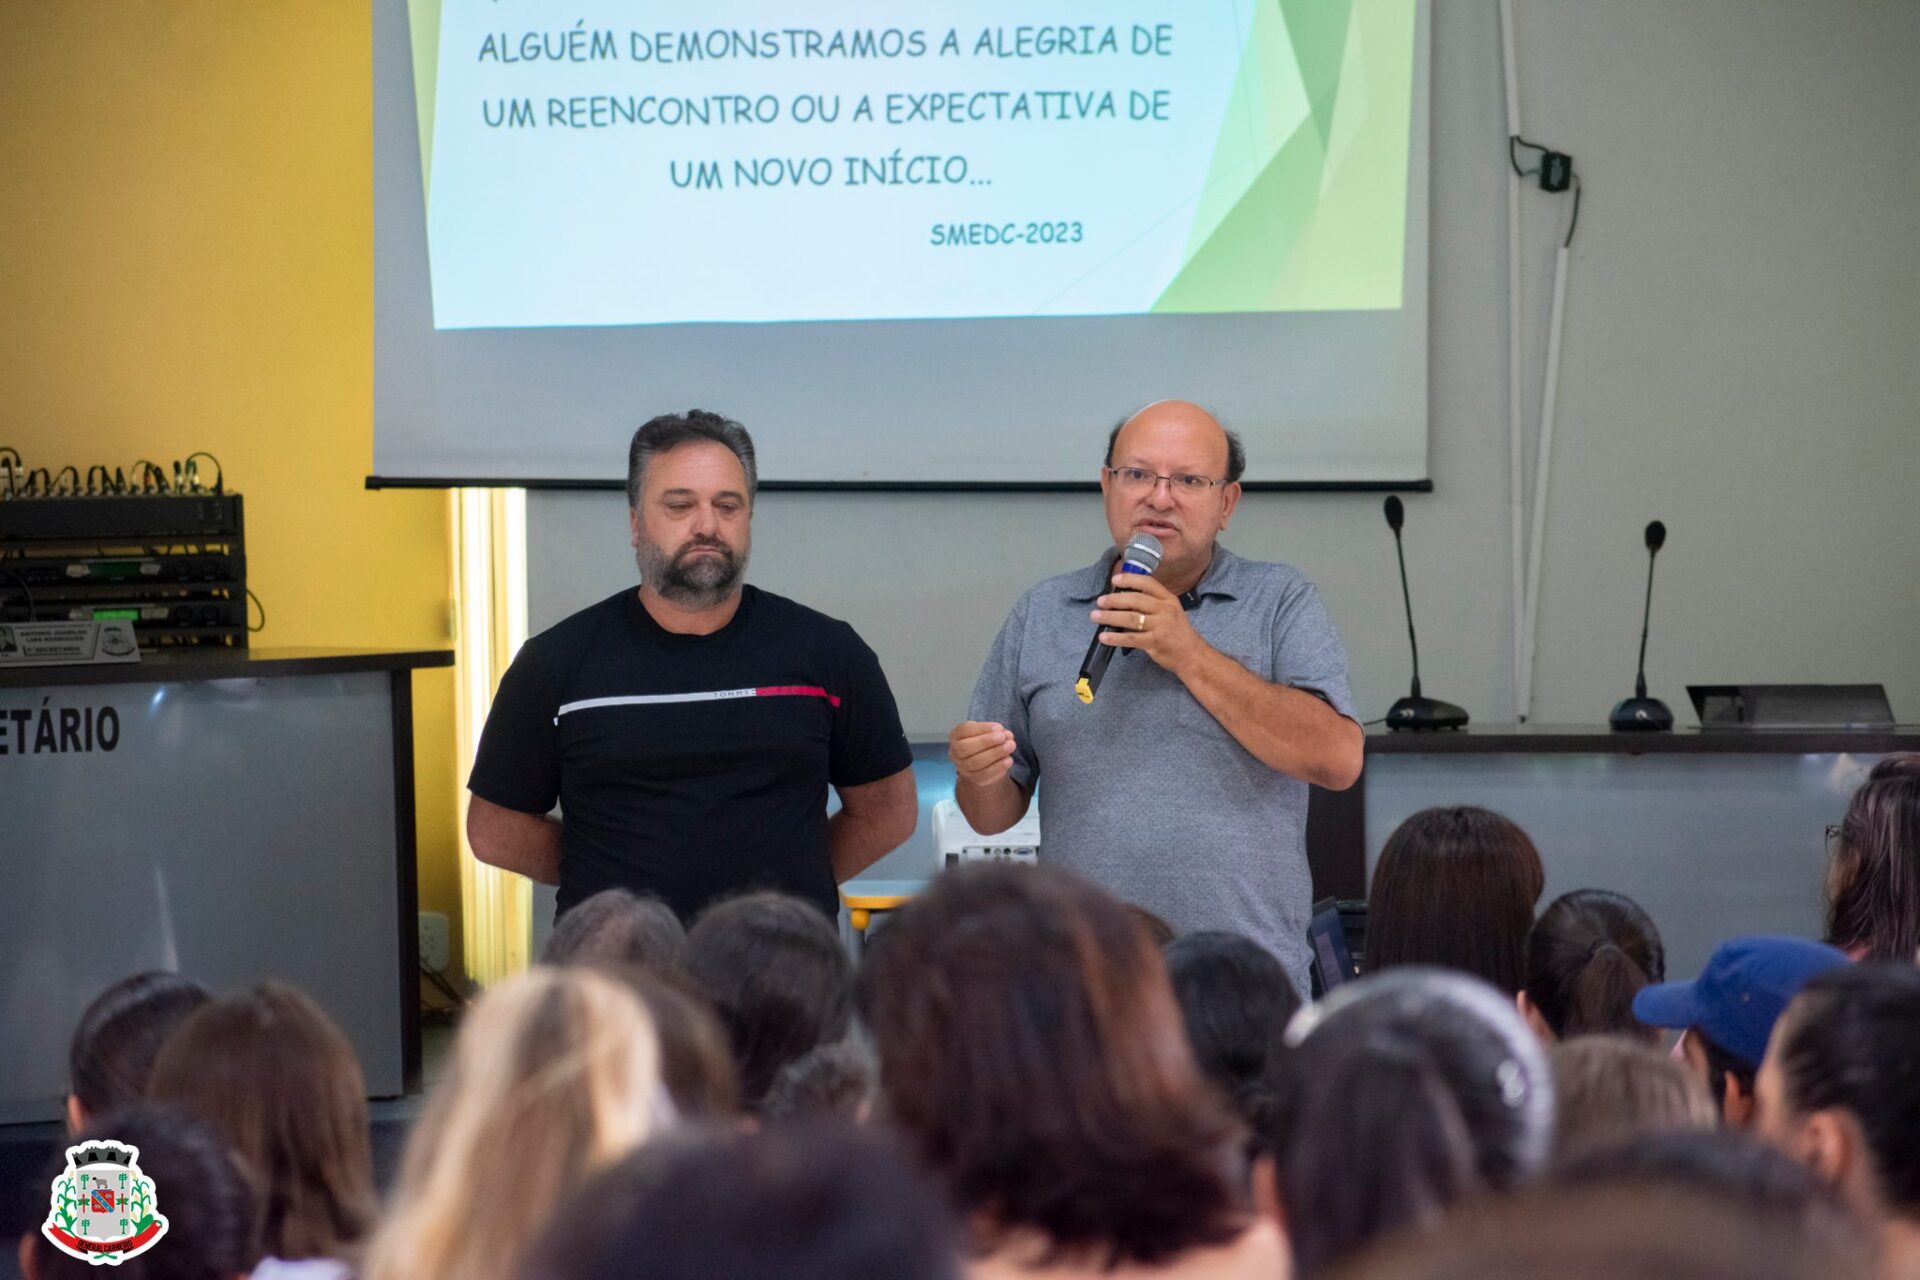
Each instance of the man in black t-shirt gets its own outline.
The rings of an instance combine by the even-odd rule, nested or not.
[[[911,836],[918,803],[909,752],[892,695],[875,655],[847,624],[741,582],[748,558],[755,470],[752,440],[739,424],[698,410],[654,419],[635,432],[629,455],[630,530],[643,583],[581,611],[527,641],[501,681],[469,781],[468,837],[480,860],[559,887],[558,912],[609,886],[656,894],[686,919],[716,898],[756,887],[794,893],[832,916],[838,909],[836,887]],[[842,808],[828,819],[828,785],[838,793]]]

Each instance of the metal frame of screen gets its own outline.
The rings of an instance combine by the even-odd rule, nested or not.
[[[1082,462],[1082,448],[1129,408],[1172,394],[1219,406],[1249,446],[1248,491],[1429,491],[1427,433],[1428,106],[1430,94],[1430,0],[1418,2],[1403,308],[1396,312],[1051,318],[438,331],[433,326],[406,0],[373,0],[375,449],[368,489],[476,487],[606,490],[621,488],[626,435],[650,413],[702,402],[748,422],[760,450],[761,487],[770,491],[975,492],[1079,492],[1095,489],[1097,460]],[[1286,433],[1336,433],[1361,420],[1419,436],[1418,464],[1338,475],[1304,473],[1290,464]],[[912,453],[919,470],[869,468],[859,459],[860,439],[878,428],[921,432]],[[534,433],[549,444],[538,460],[499,463],[465,443],[505,421],[521,438]],[[1035,463],[997,461],[1038,431],[1059,434],[1071,423],[1073,453]],[[707,362],[706,381],[660,373],[697,359]],[[1053,396],[1023,417],[1007,405]],[[382,445],[397,439],[430,443],[402,451]],[[816,437],[839,441],[839,451],[811,447]],[[1346,361],[1345,376],[1324,372]]]

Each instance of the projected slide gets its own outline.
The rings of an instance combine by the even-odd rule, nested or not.
[[[1393,310],[1403,305],[1416,10],[1412,0],[925,0],[887,5],[851,0],[585,0],[563,7],[526,0],[408,0],[435,329]]]

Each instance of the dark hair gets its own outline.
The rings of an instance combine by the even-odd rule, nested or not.
[[[1271,1052],[1285,1026],[1301,1004],[1281,962],[1252,939],[1226,931],[1198,931],[1173,941],[1162,951],[1190,1044],[1202,1072],[1239,1105],[1264,1074]]]
[[[1731,1078],[1739,1087],[1741,1093],[1750,1096],[1754,1093],[1757,1066],[1741,1058],[1719,1044],[1698,1026],[1688,1028],[1686,1034],[1700,1043],[1707,1066],[1708,1089],[1717,1110],[1724,1114],[1727,1078]]]
[[[138,1170],[154,1182],[154,1210],[167,1221],[165,1233],[149,1252],[123,1261],[110,1271],[63,1253],[39,1232],[31,1234],[35,1271],[44,1280],[65,1280],[108,1275],[146,1280],[227,1280],[251,1272],[261,1257],[256,1201],[248,1182],[218,1131],[181,1107],[136,1103],[91,1122],[76,1141],[116,1140],[138,1149]]]
[[[755,449],[751,436],[742,424],[706,410],[692,409],[682,415],[664,414],[650,419],[635,432],[629,447],[626,490],[630,508],[638,506],[646,465],[651,458],[686,444],[698,442],[718,443],[729,449],[739,461],[745,474],[749,500],[757,490],[757,470]]]
[[[710,1000],[691,978],[678,969],[647,968],[628,964],[594,965],[624,983],[637,995],[653,1022],[659,1049],[661,1081],[681,1118],[722,1122],[736,1115],[740,1106],[738,1078],[726,1032]]]
[[[1891,752],[1880,758],[1869,770],[1868,781],[1875,781],[1887,778],[1906,777],[1920,777],[1920,751]]]
[[[937,1195],[882,1130],[839,1125],[796,1125],[756,1133],[660,1138],[598,1175],[574,1195],[520,1270],[521,1280],[622,1280],[640,1274],[651,1280],[834,1280],[862,1276],[915,1280],[960,1280],[953,1226]]]
[[[823,1045],[784,1067],[767,1093],[760,1111],[767,1124],[833,1119],[858,1123],[873,1103],[877,1090],[877,1069],[869,1050],[848,1040],[833,1044]]]
[[[1795,1220],[1693,1189],[1627,1183],[1539,1187],[1465,1207],[1430,1232],[1391,1241],[1342,1274],[1351,1280],[1648,1280],[1872,1280],[1874,1253],[1869,1242],[1857,1235],[1842,1238],[1808,1231]]]
[[[1542,912],[1527,936],[1525,994],[1555,1035],[1563,1038],[1591,1033],[1612,1033],[1654,1038],[1660,1033],[1639,1023],[1632,1013],[1632,998],[1645,985],[1665,980],[1664,950],[1654,923],[1632,899],[1609,891],[1584,888],[1558,897]]]
[[[708,908],[690,929],[684,955],[686,969],[714,1005],[727,1032],[739,1075],[743,1104],[750,1110],[756,1109],[781,1068],[820,1045],[841,1039],[849,1027],[852,1008],[852,966],[833,926],[819,910],[799,899],[764,891],[727,900]]]
[[[1839,831],[1839,843],[1827,876],[1830,889],[1826,940],[1867,960],[1893,960],[1913,965],[1920,950],[1920,764],[1895,755],[1878,763],[1865,783],[1854,793]]]
[[[1870,1248],[1862,1224],[1832,1189],[1822,1184],[1806,1167],[1749,1133],[1722,1129],[1651,1133],[1614,1146],[1596,1149],[1559,1164],[1550,1177],[1556,1185],[1570,1187],[1638,1186],[1666,1193],[1689,1193],[1734,1205],[1762,1219],[1789,1224],[1823,1252],[1846,1253]]]
[[[1871,1156],[1877,1185],[1892,1211],[1904,1217],[1920,1216],[1920,970],[1905,964],[1875,963],[1830,971],[1811,981],[1789,1007],[1776,1049],[1786,1105],[1798,1115],[1840,1109],[1855,1119]]]
[[[1587,1150],[1612,1146],[1644,1133],[1681,1129],[1712,1129],[1719,1117],[1706,1091],[1685,1065],[1640,1039],[1609,1035],[1586,1035],[1554,1046],[1550,1052],[1557,1105],[1556,1156],[1562,1160]]]
[[[184,1019],[212,997],[199,983],[169,972],[153,971],[130,976],[107,987],[84,1010],[71,1036],[68,1068],[69,1090],[89,1118],[143,1097],[151,1068],[165,1041]]]
[[[1430,1229],[1452,1206],[1482,1191],[1511,1189],[1532,1175],[1546,1159],[1551,1130],[1552,1084],[1543,1051],[1510,1001],[1474,978],[1439,970],[1409,967],[1347,985],[1294,1019],[1269,1078],[1269,1104],[1262,1110],[1259,1146],[1272,1152],[1298,1275],[1320,1275],[1368,1244],[1398,1229]]]
[[[894,916],[874,940],[859,974],[862,1011],[876,1041],[887,1112],[976,1227],[976,1246],[987,1253],[1029,1230],[1042,1237],[1042,1266],[1086,1256],[1106,1265],[1161,1262],[1195,1246],[1226,1243],[1245,1229],[1238,1190],[1241,1132],[1223,1101],[1204,1083],[1185,1041],[1164,965],[1138,922],[1106,892],[1058,868],[976,864],[945,872]]]
[[[686,942],[686,929],[666,904],[654,896],[640,896],[622,888],[610,888],[589,896],[559,917],[541,952],[540,962],[550,964],[585,963],[628,963],[646,965],[676,965]]]
[[[1240,480],[1245,471],[1246,459],[1244,444],[1236,432],[1219,423],[1226,439],[1228,455],[1225,482],[1232,483]],[[1121,418],[1110,431],[1104,455],[1104,465],[1111,467],[1118,436],[1122,428],[1148,406],[1144,406]]]
[[[1545,877],[1538,851],[1524,832],[1509,819],[1481,807],[1459,806],[1427,809],[1409,816],[1387,839],[1374,870],[1368,903],[1367,969],[1370,973],[1405,964],[1442,966],[1475,974],[1510,996],[1522,990],[1526,980],[1526,942]]]
[[[364,1078],[352,1048],[341,1031],[313,1000],[286,983],[268,982],[208,1002],[181,1025],[154,1063],[148,1096],[188,1107],[223,1134],[254,1186],[263,1216],[263,1248],[268,1255],[286,1260],[345,1256],[371,1228],[376,1212]]]

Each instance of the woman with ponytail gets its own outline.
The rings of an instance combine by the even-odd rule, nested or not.
[[[1518,998],[1519,1008],[1539,1036],[1548,1043],[1586,1034],[1622,1034],[1645,1040],[1656,1039],[1659,1033],[1638,1023],[1632,1012],[1632,998],[1642,987],[1664,980],[1664,951],[1657,929],[1643,910],[1628,897],[1603,890],[1587,889],[1564,894],[1549,905],[1533,926],[1526,944],[1526,982]]]

